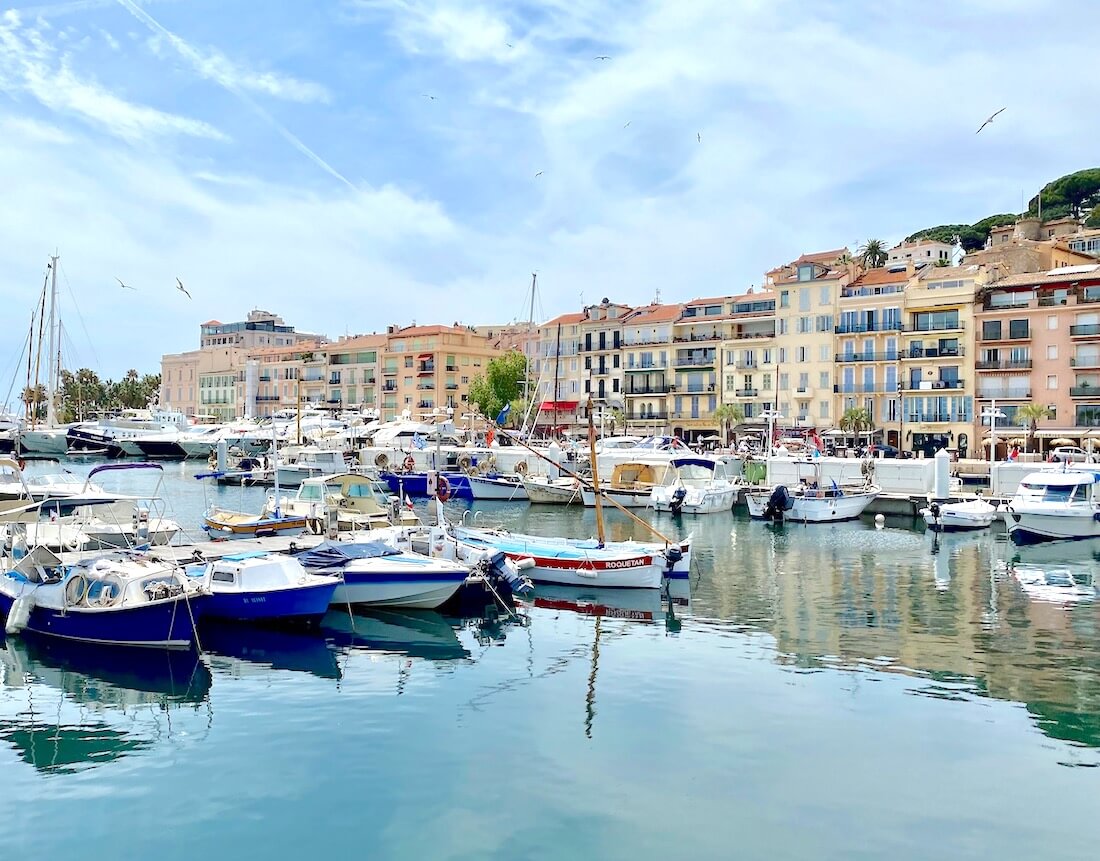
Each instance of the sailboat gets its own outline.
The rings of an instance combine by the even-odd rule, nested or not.
[[[64,455],[67,450],[67,427],[57,426],[55,409],[55,399],[60,373],[60,344],[57,302],[57,269],[59,257],[55,254],[51,257],[49,267],[49,290],[44,283],[39,308],[36,313],[38,321],[38,354],[33,362],[34,374],[32,379],[32,343],[34,339],[35,320],[32,314],[31,335],[28,341],[27,384],[27,401],[26,405],[28,426],[19,431],[15,448],[21,455]],[[49,301],[47,355],[47,376],[45,388],[46,409],[45,424],[39,427],[36,420],[39,403],[37,399],[39,373],[41,361],[43,326],[46,320],[46,300],[48,295]]]

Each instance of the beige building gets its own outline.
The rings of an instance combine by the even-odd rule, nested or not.
[[[536,427],[545,432],[569,432],[578,430],[578,411],[583,395],[583,387],[586,377],[580,355],[580,325],[585,318],[584,312],[560,315],[539,326],[539,348],[534,367],[540,401]]]
[[[280,316],[268,311],[256,309],[248,313],[246,320],[233,323],[223,323],[214,319],[200,325],[200,347],[236,347],[248,350],[266,347],[290,346],[300,341],[307,340],[312,341],[319,340],[318,336],[297,332],[293,326],[288,326]]]
[[[236,407],[235,384],[225,384],[225,376],[234,377],[243,361],[244,350],[234,347],[213,347],[177,354],[166,354],[162,358],[159,404],[163,407],[178,410],[191,417],[220,417]]]
[[[930,239],[919,239],[913,241],[900,243],[889,250],[887,260],[884,268],[892,270],[903,269],[910,264],[916,268],[926,265],[949,265],[953,262],[954,245]]]
[[[776,318],[776,298],[773,292],[761,291],[730,297],[729,302],[731,312],[728,333],[721,346],[722,365],[721,376],[722,384],[721,403],[739,406],[747,422],[759,422],[765,410],[775,408],[778,358],[775,342]]]
[[[584,310],[584,317],[579,324],[580,356],[583,360],[584,389],[578,413],[578,418],[586,417],[585,406],[590,393],[594,407],[601,416],[605,416],[615,409],[621,409],[626,405],[622,392],[624,377],[621,361],[621,351],[623,320],[632,310],[631,306],[614,303],[605,298],[600,304],[587,306]]]
[[[326,399],[329,406],[351,410],[376,411],[381,403],[381,368],[388,337],[383,334],[372,334],[340,339],[323,346],[327,361]]]
[[[785,424],[806,427],[830,428],[838,421],[834,408],[835,360],[835,331],[840,293],[856,274],[855,265],[844,262],[848,255],[847,248],[802,256],[791,263],[766,273],[766,284],[776,295],[776,330],[778,407]]]
[[[907,286],[905,294],[901,365],[901,386],[903,391],[901,449],[931,456],[940,448],[956,449],[962,457],[975,454],[974,425],[975,417],[974,348],[974,296],[985,280],[984,270],[977,266],[929,267],[921,270]]]
[[[247,404],[250,397],[254,398],[255,406],[253,414],[258,418],[268,417],[281,410],[296,409],[300,396],[304,407],[307,403],[307,393],[300,385],[305,359],[311,359],[323,346],[320,342],[300,341],[292,346],[268,347],[258,348],[248,351],[243,361],[244,367],[237,375],[237,402],[246,406],[239,414],[247,414]],[[254,394],[250,393],[249,375],[253,377]]]
[[[624,373],[625,431],[642,434],[664,433],[668,429],[670,420],[669,397],[673,387],[673,372],[670,361],[674,346],[673,341],[674,325],[681,315],[684,306],[676,304],[665,305],[655,303],[635,309],[623,320],[622,364]]]

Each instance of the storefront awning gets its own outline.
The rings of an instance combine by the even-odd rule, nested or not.
[[[569,401],[543,401],[540,406],[540,410],[544,412],[567,412],[576,410],[579,406],[579,402]]]

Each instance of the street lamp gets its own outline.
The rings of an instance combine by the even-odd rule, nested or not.
[[[770,457],[775,423],[783,418],[782,414],[776,409],[769,409],[762,410],[761,417],[765,419],[767,423],[767,438],[765,442],[765,453],[766,457]]]
[[[996,408],[996,399],[991,399],[990,405],[984,409],[980,414],[980,419],[988,419],[990,422],[990,443],[989,462],[992,463],[995,457],[996,441],[996,423],[997,419],[1008,419],[1007,414]]]

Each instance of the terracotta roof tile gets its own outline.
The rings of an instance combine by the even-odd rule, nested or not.
[[[852,282],[851,286],[869,286],[883,284],[906,283],[911,275],[903,269],[894,271],[884,268],[868,269]]]
[[[624,324],[636,325],[654,322],[665,322],[677,320],[680,316],[684,306],[678,304],[662,305],[652,304],[637,308],[623,319]]]
[[[566,325],[576,324],[582,322],[585,318],[585,314],[581,312],[563,314],[542,324],[542,328],[559,324]]]

